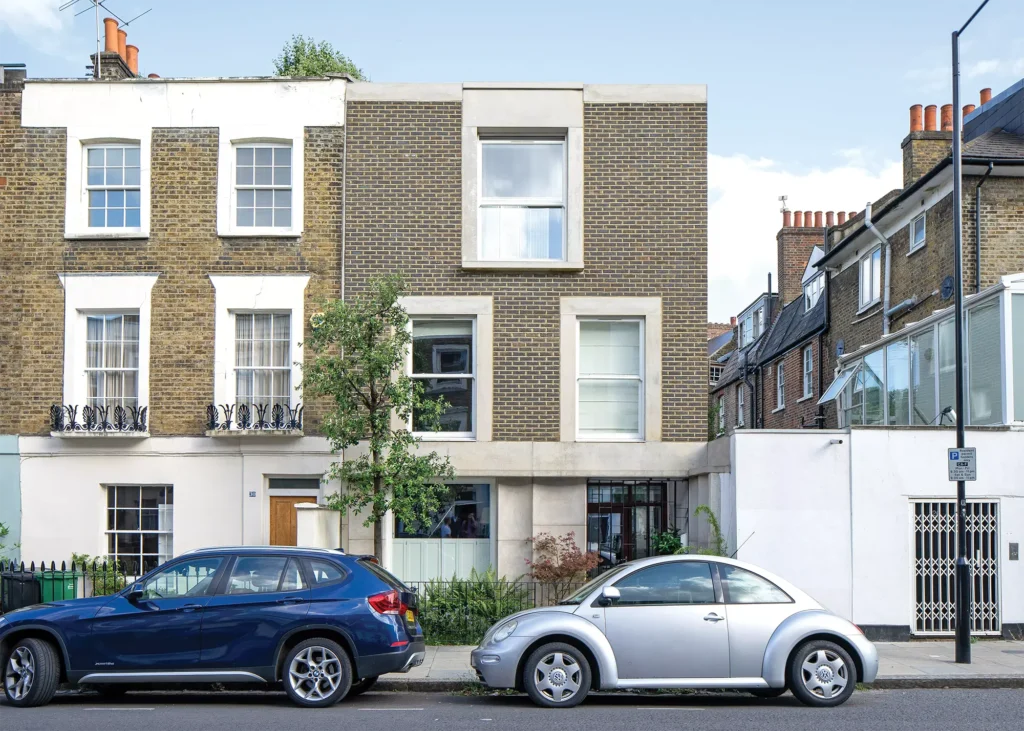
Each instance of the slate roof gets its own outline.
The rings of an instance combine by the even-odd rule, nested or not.
[[[732,340],[734,333],[732,329],[728,331],[708,340],[707,350],[708,358],[714,355],[720,350],[726,346]]]
[[[989,131],[965,144],[963,150],[965,156],[999,159],[1019,159],[1024,160],[1024,135],[1012,134],[1001,129]]]
[[[731,352],[724,364],[723,372],[716,384],[711,389],[712,393],[724,387],[741,379],[741,375],[739,366],[745,353],[747,357],[748,367],[753,367],[756,363],[757,349],[764,340],[765,335],[763,333],[758,339],[746,346]]]
[[[779,316],[757,354],[757,364],[764,364],[787,352],[821,330],[825,324],[825,294],[823,293],[811,310],[804,312],[804,300],[802,296],[785,306]]]

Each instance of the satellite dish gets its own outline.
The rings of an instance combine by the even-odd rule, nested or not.
[[[843,339],[839,339],[836,344],[836,356],[842,356],[845,351],[845,343]]]
[[[952,276],[946,276],[942,282],[941,287],[941,298],[944,300],[948,300],[953,296],[954,280]]]

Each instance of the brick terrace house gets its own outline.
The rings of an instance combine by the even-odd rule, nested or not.
[[[955,392],[954,334],[951,307],[953,291],[952,166],[950,151],[954,109],[946,104],[936,125],[936,107],[916,105],[910,109],[910,132],[903,141],[904,189],[889,193],[845,226],[829,232],[830,248],[816,265],[828,274],[829,326],[824,342],[826,373],[839,375],[822,400],[828,407],[828,425],[942,426],[951,424]],[[1024,401],[1014,406],[1014,373],[1009,363],[1014,305],[1019,300],[1016,274],[1024,271],[1024,79],[993,99],[989,89],[981,91],[981,107],[964,106],[963,254],[966,303],[967,415],[969,425],[999,425],[1024,421]]]
[[[320,299],[358,295],[375,274],[404,272],[414,339],[411,373],[452,404],[441,433],[424,435],[429,447],[450,455],[458,473],[455,501],[443,510],[456,529],[442,544],[437,526],[387,524],[384,562],[409,581],[493,566],[512,577],[523,573],[529,536],[571,531],[612,562],[647,554],[652,532],[686,524],[688,485],[706,475],[706,87],[554,84],[377,84],[333,78],[160,79],[139,76],[137,51],[124,58],[107,46],[101,80],[13,79],[0,92],[0,253],[3,263],[3,380],[10,385],[0,433],[17,436],[22,555],[60,560],[75,552],[114,556],[143,567],[203,545],[295,542],[295,503],[318,501],[338,487],[320,482],[333,457],[317,429],[324,409],[301,398],[302,341]],[[340,541],[351,551],[371,551],[371,532],[356,519],[343,525]]]

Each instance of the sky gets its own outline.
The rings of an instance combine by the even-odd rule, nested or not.
[[[128,26],[128,42],[140,47],[140,71],[168,76],[230,76],[271,74],[273,59],[293,33],[326,40],[351,57],[375,81],[441,82],[470,81],[579,81],[591,83],[703,83],[708,85],[709,163],[709,319],[726,322],[765,289],[768,272],[774,272],[781,194],[793,210],[857,210],[902,183],[900,143],[907,132],[909,105],[951,103],[950,38],[981,0],[719,0],[660,2],[653,0],[519,0],[514,4],[448,0],[418,1],[104,0],[124,21],[151,10]],[[25,62],[31,77],[82,77],[96,42],[95,17],[87,0],[59,13],[63,0],[0,0],[0,62]],[[996,94],[1024,76],[1024,0],[991,0],[961,39],[962,103],[976,103],[979,90],[988,85]]]

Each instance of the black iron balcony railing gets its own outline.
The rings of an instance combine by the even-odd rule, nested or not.
[[[207,431],[302,431],[302,404],[293,407],[288,404],[273,404],[261,403],[259,404],[223,404],[219,406],[213,404],[207,405]]]
[[[53,404],[50,408],[50,426],[52,432],[71,433],[148,433],[147,419],[148,407],[102,406],[84,405],[86,406]]]

